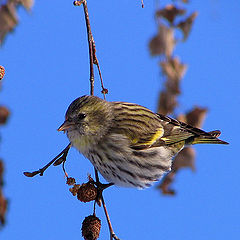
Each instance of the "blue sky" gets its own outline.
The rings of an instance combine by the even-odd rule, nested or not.
[[[12,113],[8,124],[1,129],[1,153],[6,165],[4,193],[10,199],[7,224],[0,234],[2,239],[49,239],[81,239],[81,223],[84,217],[92,213],[92,203],[84,204],[79,202],[70,194],[60,167],[51,167],[43,177],[25,178],[21,172],[38,169],[61,151],[68,143],[66,136],[56,131],[63,120],[66,109],[70,102],[79,96],[89,93],[89,75],[87,39],[82,8],[75,8],[70,1],[59,0],[46,2],[36,1],[31,14],[19,9],[20,23],[15,32],[8,36],[0,52],[0,64],[5,66],[6,70],[0,103],[8,106]],[[231,143],[227,146],[203,145],[197,147],[197,171],[183,170],[178,174],[174,187],[178,192],[176,197],[164,197],[154,187],[142,191],[131,189],[113,187],[103,192],[116,234],[122,239],[200,240],[219,239],[236,239],[240,234],[239,147],[239,81],[238,77],[240,48],[239,41],[240,5],[235,1],[222,1],[212,0],[207,2],[193,1],[189,6],[191,11],[198,10],[199,14],[189,38],[186,44],[178,44],[175,54],[190,66],[182,83],[182,94],[179,99],[179,112],[185,112],[195,105],[206,106],[209,110],[203,129],[208,130],[222,129],[222,139]],[[105,86],[109,89],[108,100],[136,102],[155,111],[159,91],[162,85],[158,63],[159,59],[150,57],[148,49],[148,41],[157,31],[153,16],[155,8],[154,1],[145,1],[145,8],[142,10],[140,1],[134,0],[111,1],[103,0],[88,3],[90,18]],[[90,163],[75,150],[71,149],[66,166],[68,174],[75,177],[79,183],[86,181],[87,173],[93,174],[93,169]],[[108,239],[108,230],[102,209],[97,208],[97,214],[102,220],[101,240]],[[98,78],[96,78],[95,91],[96,95],[101,96]]]

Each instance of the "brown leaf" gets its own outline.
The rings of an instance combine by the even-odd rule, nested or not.
[[[3,176],[4,168],[4,164],[2,159],[0,159],[0,189],[3,185]]]
[[[169,27],[167,27],[164,25],[160,24],[159,26],[159,30],[157,35],[151,39],[150,44],[149,42],[149,47],[151,55],[156,56],[154,55],[159,55],[163,54],[169,57],[171,56],[175,45],[174,32],[173,28]]]
[[[163,115],[167,115],[173,113],[174,110],[177,105],[176,95],[171,93],[172,92],[166,91],[162,91],[160,94],[159,100],[158,103],[158,108],[157,112],[163,114]]]
[[[177,8],[177,7],[171,4],[167,5],[166,6],[166,7],[161,9],[156,12],[156,16],[158,17],[162,17],[169,21],[172,24],[174,21],[176,17],[176,16],[185,14],[186,10],[184,9]]]
[[[11,2],[12,3],[7,3],[6,5],[2,5],[0,8],[0,44],[2,44],[6,34],[9,32],[13,31],[13,30],[18,22],[16,12],[16,8],[15,4]]]
[[[0,106],[0,125],[5,124],[6,124],[7,121],[10,113],[8,109],[4,106]]]
[[[182,122],[187,123],[186,116],[185,114],[179,114],[177,118],[177,120],[181,121]]]
[[[193,13],[186,19],[185,20],[178,23],[177,26],[182,31],[184,36],[183,40],[186,40],[189,35],[190,31],[191,31],[192,25],[194,21],[198,14],[199,13],[195,12]]]
[[[34,3],[34,1],[32,0],[19,0],[21,1],[17,0],[16,2],[20,2],[24,7],[25,9],[30,10],[32,7]]]
[[[4,196],[1,190],[0,191],[0,221],[1,225],[4,225],[5,223],[5,216],[7,209],[8,202],[7,201]]]
[[[2,44],[6,35],[7,34],[12,31],[13,31],[18,22],[17,13],[16,14],[16,9],[19,5],[23,5],[25,9],[30,10],[33,4],[33,0],[8,0],[5,5],[1,5],[0,10],[0,45]]]
[[[204,120],[205,120],[207,111],[207,108],[203,108],[196,106],[192,109],[194,110],[189,111],[186,115],[186,123],[195,127],[200,128],[201,128],[202,125]]]
[[[170,186],[173,182],[175,178],[175,172],[172,171],[170,172],[163,178],[161,182],[161,183],[156,187],[162,191],[162,194],[167,195],[173,195],[171,196],[175,195],[175,191],[174,190],[170,188]]]
[[[168,59],[164,61],[161,61],[160,64],[162,68],[163,72],[167,77],[166,88],[167,86],[167,91],[169,91],[175,94],[180,94],[180,81],[183,77],[186,71],[187,67],[187,65],[182,63],[181,64],[179,60],[176,56],[175,58]]]
[[[186,147],[180,151],[175,158],[173,162],[172,169],[172,170],[176,172],[177,171],[182,168],[191,168],[193,172],[194,170],[195,172],[195,150],[191,147]]]

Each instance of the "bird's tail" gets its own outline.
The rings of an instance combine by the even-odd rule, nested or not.
[[[191,144],[229,144],[229,143],[222,140],[218,139],[218,135],[219,137],[221,133],[219,130],[214,130],[216,131],[206,132],[206,133],[201,135],[194,138]]]

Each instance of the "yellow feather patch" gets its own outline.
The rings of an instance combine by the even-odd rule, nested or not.
[[[164,131],[162,127],[160,128],[158,128],[154,134],[152,136],[150,140],[141,142],[140,144],[139,141],[143,139],[135,138],[132,140],[132,144],[135,144],[139,146],[148,145],[150,146],[154,144],[157,140],[163,136]]]

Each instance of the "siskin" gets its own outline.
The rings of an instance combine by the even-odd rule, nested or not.
[[[136,104],[124,102],[109,102],[101,99],[95,96],[88,96],[87,95],[78,98],[71,103],[67,110],[64,123],[57,130],[66,132],[68,137],[73,146],[79,150],[85,157],[89,159],[94,166],[108,182],[112,183],[119,186],[144,188],[149,186],[155,181],[162,177],[163,174],[171,170],[172,159],[185,145],[203,143],[229,144],[217,138],[220,134],[220,131],[206,132],[197,128],[163,115],[154,113],[150,110],[142,106]]]

